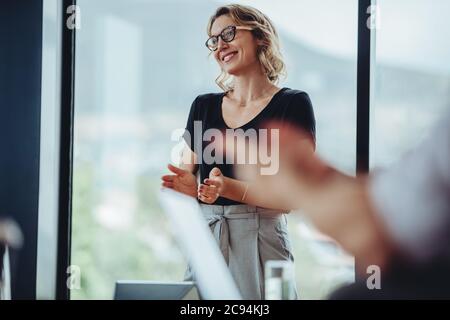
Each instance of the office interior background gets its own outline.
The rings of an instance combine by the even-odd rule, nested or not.
[[[1,138],[14,145],[15,137],[32,145],[27,151],[12,149],[10,156],[33,156],[32,179],[14,184],[14,188],[34,195],[15,198],[3,186],[1,214],[14,216],[13,200],[26,201],[16,219],[23,230],[25,243],[17,259],[17,272],[31,272],[25,279],[17,279],[13,292],[17,298],[55,298],[57,294],[58,253],[62,241],[70,242],[70,274],[80,274],[80,282],[72,285],[70,299],[112,299],[115,280],[123,279],[156,280],[182,280],[186,262],[175,241],[166,218],[157,202],[156,194],[160,187],[160,177],[166,170],[175,141],[171,140],[172,130],[184,127],[191,103],[198,94],[221,91],[214,82],[219,70],[204,44],[206,37],[206,23],[216,7],[229,1],[191,0],[77,0],[81,18],[76,31],[74,57],[74,83],[67,87],[73,89],[73,144],[71,200],[70,233],[64,237],[58,229],[61,200],[58,191],[61,186],[60,119],[68,110],[61,109],[61,74],[63,19],[62,1],[7,1],[0,3],[0,8],[9,8],[18,14],[16,22],[0,9],[1,34],[12,41],[11,45],[2,40],[0,56],[8,57],[26,69],[31,63],[32,75],[20,89],[34,108],[27,125],[22,123],[27,133],[17,133],[21,127],[5,121],[26,111],[26,100],[21,108],[11,111],[11,100],[0,101],[4,124],[13,133]],[[378,0],[371,3],[376,5],[377,25],[371,30],[369,154],[370,170],[389,165],[421,141],[438,118],[450,107],[450,43],[448,39],[450,2],[445,0]],[[351,175],[356,175],[358,19],[358,0],[238,0],[233,2],[255,6],[270,17],[278,29],[288,74],[279,85],[305,90],[311,96],[317,123],[317,152],[333,165]],[[299,214],[290,214],[288,218],[295,259],[297,285],[302,299],[323,299],[340,285],[354,282],[355,261],[332,240],[320,234]],[[8,32],[25,31],[27,27],[36,30],[36,39],[29,39],[29,48],[18,45],[20,38],[10,39]],[[0,65],[3,89],[9,87],[2,75],[12,75],[13,64]],[[27,53],[13,60],[10,50],[27,50],[33,61],[27,61]],[[26,84],[34,79],[40,84]],[[20,178],[27,179],[26,171]]]

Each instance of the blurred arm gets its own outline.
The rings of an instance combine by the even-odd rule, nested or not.
[[[400,160],[386,170],[375,171],[369,185],[371,200],[378,215],[397,244],[412,257],[421,260],[430,259],[433,255],[442,254],[450,242],[450,113],[433,128],[427,138],[416,148],[407,154]]]

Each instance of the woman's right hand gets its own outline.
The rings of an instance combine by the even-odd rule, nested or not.
[[[162,186],[173,189],[177,191],[196,198],[198,192],[197,190],[198,188],[196,176],[191,172],[177,167],[170,164],[169,163],[168,168],[174,174],[166,175],[162,176]]]

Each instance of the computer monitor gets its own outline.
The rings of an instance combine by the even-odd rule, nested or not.
[[[196,284],[203,299],[220,300],[236,300],[241,299],[241,295],[227,266],[215,239],[210,230],[202,214],[200,206],[195,198],[182,194],[171,189],[163,188],[159,194],[159,200],[165,212],[169,218],[175,235],[182,250],[186,256],[194,272]]]
[[[120,280],[116,282],[115,289],[114,300],[198,300],[199,298],[194,282],[175,282],[153,281],[144,281]]]

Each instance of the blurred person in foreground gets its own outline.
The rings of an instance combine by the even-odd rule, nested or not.
[[[238,176],[250,181],[249,192],[269,189],[272,197],[284,205],[299,209],[322,232],[336,239],[345,250],[355,255],[358,276],[356,283],[335,293],[331,298],[450,298],[450,112],[431,130],[425,140],[389,168],[376,170],[369,175],[353,178],[333,168],[321,159],[310,149],[303,147],[308,137],[296,128],[286,126],[280,130],[279,172],[275,175],[259,175],[260,166],[243,165],[238,168]],[[372,265],[380,267],[381,290],[368,290],[366,267]],[[273,122],[268,124],[269,128],[280,128]]]

